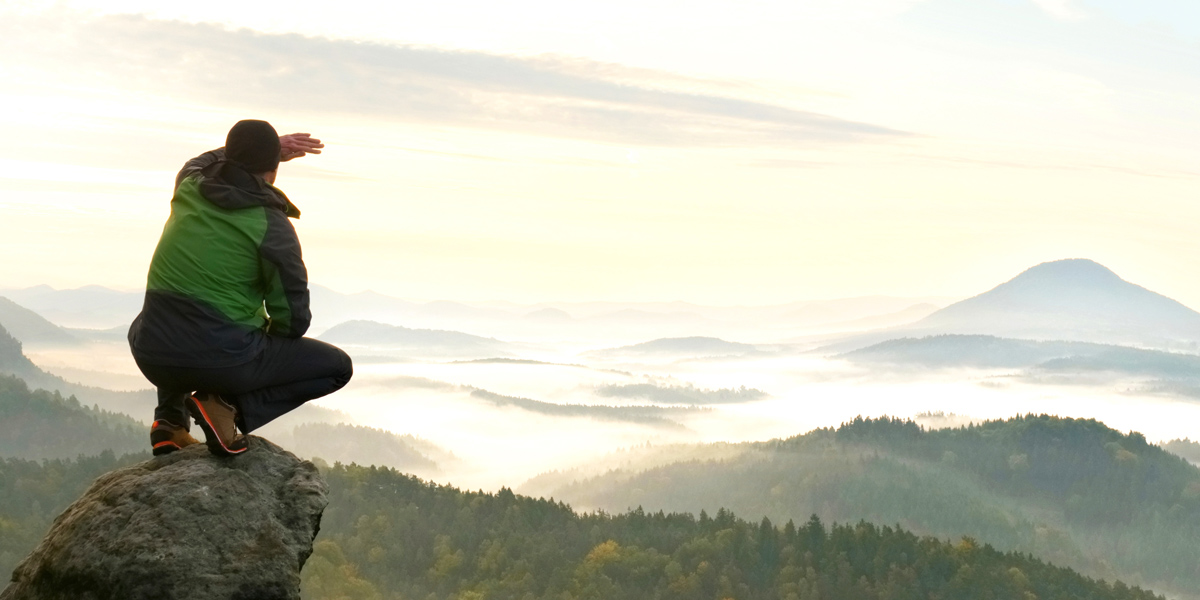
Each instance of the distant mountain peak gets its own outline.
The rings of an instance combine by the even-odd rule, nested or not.
[[[1017,338],[1060,339],[1109,343],[1136,343],[1156,345],[1182,340],[1200,340],[1200,314],[1173,300],[1125,280],[1103,265],[1089,259],[1075,258],[1041,263],[986,292],[946,307],[930,315],[910,328],[932,333],[983,334]]]
[[[1119,283],[1127,283],[1114,272],[1106,267],[1090,259],[1074,258],[1041,263],[1028,269],[1003,285],[1031,283],[1051,283],[1055,285],[1111,285]]]
[[[985,293],[959,303],[966,304],[977,303],[986,299],[1014,302],[1033,305],[1043,305],[1048,302],[1070,310],[1095,308],[1095,303],[1114,298],[1128,299],[1135,296],[1142,300],[1152,296],[1174,303],[1175,302],[1123,279],[1110,269],[1090,259],[1074,258],[1041,263],[1024,271],[1015,277]]]

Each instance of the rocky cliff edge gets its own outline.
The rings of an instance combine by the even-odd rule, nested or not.
[[[202,444],[100,476],[86,492],[57,518],[42,543],[14,570],[11,583],[0,595],[0,600],[37,600],[240,599],[270,600],[299,598],[300,571],[309,556],[327,500],[327,486],[314,465],[263,439],[252,436],[249,452],[232,458],[214,458]]]

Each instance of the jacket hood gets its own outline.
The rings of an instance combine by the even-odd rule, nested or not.
[[[300,218],[300,211],[286,196],[283,192],[260,177],[250,174],[233,162],[222,160],[205,167],[201,172],[200,193],[211,203],[221,208],[233,210],[261,206],[278,208],[291,218]]]

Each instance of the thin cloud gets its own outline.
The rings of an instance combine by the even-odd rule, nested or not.
[[[1050,15],[1056,18],[1066,20],[1073,20],[1082,18],[1084,14],[1075,4],[1073,0],[1031,0],[1035,5]]]
[[[604,79],[604,69],[582,61],[543,57],[524,58],[477,52],[382,44],[226,29],[215,25],[154,20],[132,16],[113,16],[82,20],[49,16],[8,18],[0,27],[0,50],[30,66],[130,89],[172,93],[207,104],[253,108],[280,106],[385,119],[527,133],[545,136],[647,145],[690,146],[807,145],[889,139],[908,134],[884,127],[715,93],[689,93]]]

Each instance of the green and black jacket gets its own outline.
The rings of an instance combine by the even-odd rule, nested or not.
[[[171,212],[151,262],[143,310],[130,327],[129,344],[139,363],[186,367],[229,367],[250,361],[262,350],[265,334],[297,338],[306,332],[311,319],[306,271],[297,235],[288,218],[299,218],[299,211],[278,188],[226,161],[221,148],[188,161],[177,177]]]

